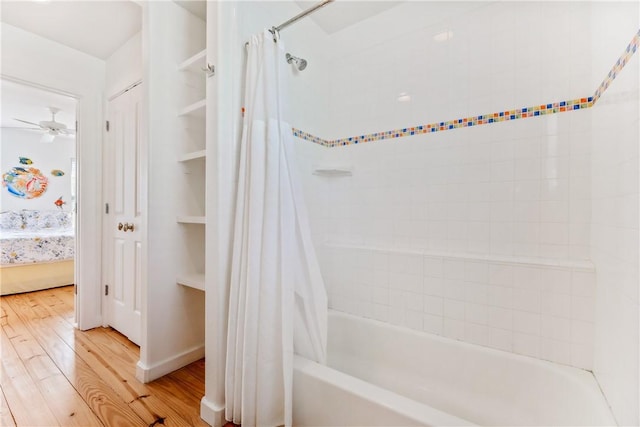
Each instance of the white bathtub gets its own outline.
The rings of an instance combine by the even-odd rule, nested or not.
[[[295,426],[333,426],[478,425],[561,426],[616,425],[592,373],[582,370],[444,338],[338,312],[331,312],[329,320],[328,366],[324,366],[296,356],[293,388],[294,398],[293,421]]]

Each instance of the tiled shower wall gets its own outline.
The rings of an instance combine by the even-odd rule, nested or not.
[[[636,425],[640,424],[639,407],[640,316],[639,297],[639,215],[638,206],[640,122],[639,100],[640,58],[633,58],[608,89],[592,110],[592,224],[591,255],[597,274],[595,347],[594,372],[612,408],[619,425]],[[594,23],[591,35],[594,41],[593,74],[602,74],[607,68],[606,63],[614,61],[617,54],[606,46],[613,44],[625,43],[623,33],[637,31],[640,14],[639,4],[635,2],[615,6],[602,3],[593,6]],[[613,27],[620,31],[610,31]]]
[[[593,367],[595,300],[595,272],[591,259],[592,184],[591,139],[592,108],[489,125],[329,149],[301,141],[300,152],[315,238],[332,308],[488,346],[589,369]],[[400,16],[427,16],[428,3],[409,2],[327,37],[342,49],[330,64],[330,118],[322,137],[333,139],[591,95],[605,74],[592,76],[592,41],[588,35],[592,6],[584,2],[522,2],[486,4],[446,16],[434,26],[400,20]],[[310,175],[317,168],[348,169],[351,176]],[[379,28],[396,21],[405,30],[391,29],[392,38],[381,41]],[[629,31],[625,43],[608,46],[618,55],[635,32]],[[432,36],[450,31],[450,39],[437,43]],[[357,45],[350,53],[344,46],[348,42]]]

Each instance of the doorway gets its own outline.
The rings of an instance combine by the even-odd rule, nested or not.
[[[77,193],[76,167],[77,163],[76,122],[77,98],[2,78],[1,83],[2,101],[0,162],[2,171],[2,185],[0,196],[1,261],[0,270],[2,277],[1,295],[21,293],[77,284],[75,279],[77,236]]]

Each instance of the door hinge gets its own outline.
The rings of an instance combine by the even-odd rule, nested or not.
[[[106,131],[108,132],[110,129],[110,122],[108,121],[106,121]]]
[[[105,285],[105,296],[108,296],[109,294],[109,285]]]
[[[109,204],[107,203],[105,203],[105,214],[109,214]]]
[[[74,294],[77,295],[77,284],[74,284]]]

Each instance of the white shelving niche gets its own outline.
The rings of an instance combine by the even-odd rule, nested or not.
[[[177,209],[178,214],[176,220],[180,229],[180,262],[176,284],[201,291],[205,291],[205,233],[203,228],[206,223],[206,140],[206,110],[207,106],[206,93],[206,35],[185,47],[184,60],[176,66],[177,79],[182,83],[179,98],[180,102],[176,111],[177,118],[181,128],[181,139],[177,142],[179,146],[177,161],[180,172],[181,204]]]

